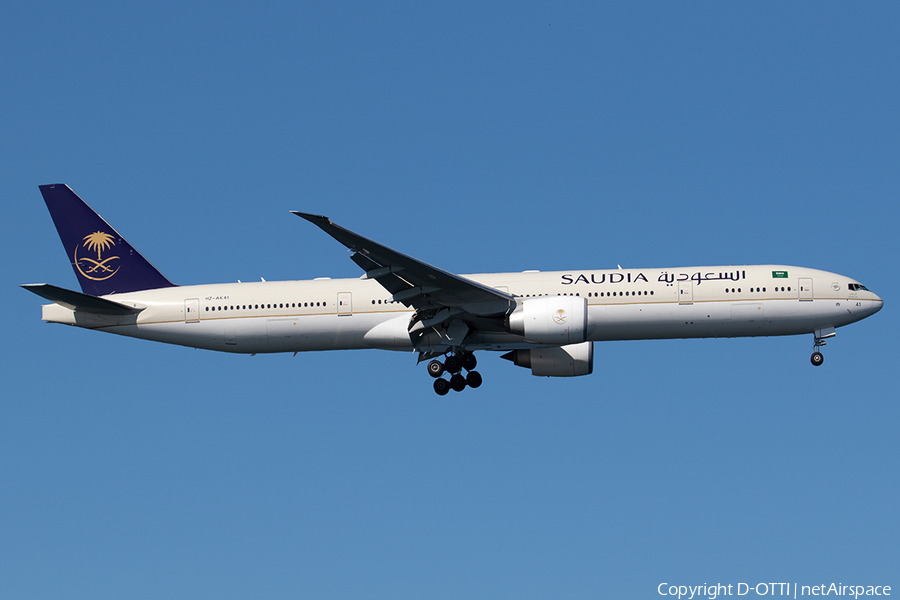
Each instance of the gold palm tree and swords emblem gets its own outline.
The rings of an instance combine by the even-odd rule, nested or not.
[[[558,309],[553,315],[553,319],[556,323],[561,325],[566,323],[567,318],[566,311],[562,309]]]
[[[81,246],[85,248],[90,252],[96,252],[97,259],[85,256],[78,257],[78,246],[76,246],[74,257],[76,268],[86,278],[97,281],[105,280],[113,276],[119,269],[120,265],[110,265],[111,261],[118,260],[120,256],[111,256],[104,258],[101,254],[115,245],[113,235],[98,231],[83,237],[84,242]]]

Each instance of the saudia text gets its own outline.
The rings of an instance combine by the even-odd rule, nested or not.
[[[640,282],[649,283],[647,278],[641,271],[635,274],[630,272],[615,272],[607,273],[598,273],[562,274],[561,279],[562,285],[570,285],[582,283],[589,284],[604,284],[633,283]],[[696,272],[692,274],[684,273],[670,273],[664,270],[656,281],[670,285],[677,281],[692,281],[699,285],[703,282],[712,281],[739,281],[746,278],[746,271],[722,272]]]

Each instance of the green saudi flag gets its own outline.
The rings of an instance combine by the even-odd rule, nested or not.
[[[786,271],[773,271],[772,273],[772,277],[775,278],[788,278],[788,272]]]

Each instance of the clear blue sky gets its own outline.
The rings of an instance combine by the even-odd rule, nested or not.
[[[287,3],[6,3],[0,21],[0,184],[5,323],[0,368],[0,596],[7,598],[655,598],[658,583],[835,582],[900,586],[900,455],[897,382],[898,196],[900,189],[900,10],[895,3],[669,2],[506,4],[336,3],[291,7]],[[67,182],[177,284],[360,275],[344,248],[288,210],[314,212],[454,273],[776,262],[820,268],[857,278],[886,299],[877,316],[839,331],[820,369],[809,365],[812,337],[598,343],[592,377],[542,380],[490,354],[481,358],[482,388],[439,399],[412,355],[363,351],[246,357],[173,347],[40,323],[40,300],[16,286],[36,281],[78,287],[36,186]]]

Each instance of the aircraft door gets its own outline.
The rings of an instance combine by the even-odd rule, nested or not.
[[[802,301],[813,301],[813,286],[811,278],[799,278],[798,286],[799,294],[799,299]]]
[[[337,300],[337,312],[338,316],[348,316],[352,315],[352,294],[349,292],[338,293]]]
[[[687,280],[687,281],[678,281],[678,304],[687,305],[693,304],[693,281]]]
[[[186,323],[199,322],[199,299],[186,299],[184,307],[184,315]]]

